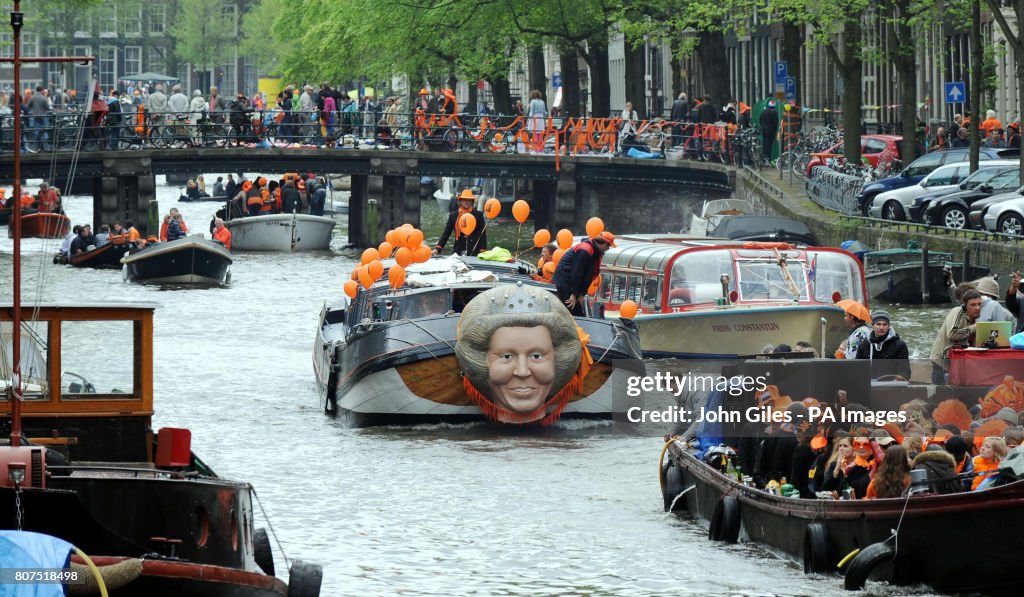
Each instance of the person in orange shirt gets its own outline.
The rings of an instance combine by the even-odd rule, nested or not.
[[[219,218],[215,218],[215,230],[213,234],[213,239],[224,245],[226,249],[231,250],[231,231],[225,227],[223,219]]]
[[[1003,124],[996,118],[996,114],[994,110],[988,110],[986,113],[986,119],[980,124],[980,129],[983,133],[983,137],[988,137],[993,129],[1004,129]]]
[[[981,445],[978,456],[973,458],[974,471],[978,473],[989,473],[987,474],[980,474],[974,478],[971,487],[972,491],[977,490],[983,481],[993,476],[998,468],[1001,461],[1006,455],[1008,450],[1004,439],[1001,437],[990,436],[985,438]]]
[[[549,267],[545,271],[545,265],[549,263],[553,263],[553,256],[558,247],[556,243],[548,243],[542,248],[540,257],[537,263],[538,274],[533,277],[538,281],[553,282],[554,266]]]
[[[129,242],[134,242],[141,239],[141,235],[139,231],[135,228],[133,222],[130,220],[126,220],[125,224],[127,229],[128,238]]]

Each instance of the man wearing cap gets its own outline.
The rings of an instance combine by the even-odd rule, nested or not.
[[[1013,314],[998,303],[999,291],[998,284],[994,278],[990,277],[984,277],[975,281],[974,285],[982,297],[982,303],[981,310],[978,320],[982,322],[1003,321],[1013,322],[1014,318]]]
[[[446,225],[432,253],[434,255],[440,254],[452,233],[454,232],[455,238],[453,249],[454,254],[470,256],[476,256],[482,251],[487,250],[487,242],[485,229],[485,222],[483,213],[473,207],[476,198],[470,189],[464,189],[457,198],[458,209],[450,212]],[[471,214],[476,221],[475,225],[469,234],[465,234],[458,224],[461,217],[466,214]]]
[[[866,342],[861,342],[857,349],[856,358],[871,360],[872,369],[871,377],[876,378],[886,375],[897,375],[906,380],[910,379],[909,351],[906,344],[892,328],[889,313],[883,310],[876,310],[872,315],[872,331]],[[876,363],[875,360],[884,360],[884,363]]]
[[[608,248],[615,246],[615,235],[608,231],[604,231],[593,238],[586,239],[566,251],[556,267],[553,279],[559,297],[574,315],[583,316],[582,302],[593,280],[599,276],[602,259]]]

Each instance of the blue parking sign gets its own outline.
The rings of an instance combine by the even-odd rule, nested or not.
[[[776,61],[774,64],[774,80],[777,85],[785,85],[788,74],[788,63],[785,61]]]
[[[785,82],[785,91],[784,96],[787,101],[795,100],[796,96],[796,78],[787,76]]]

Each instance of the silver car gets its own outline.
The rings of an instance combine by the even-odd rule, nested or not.
[[[1000,202],[990,206],[983,214],[983,225],[986,230],[1005,234],[1018,235],[1024,234],[1024,197],[1021,197]]]
[[[876,195],[869,209],[869,217],[900,221],[908,220],[907,216],[916,199],[926,194],[936,193],[946,190],[954,190],[970,173],[969,162],[957,162],[939,166],[917,184],[881,193]],[[988,160],[979,163],[979,169],[997,166],[1015,165],[1020,163],[1016,160]]]

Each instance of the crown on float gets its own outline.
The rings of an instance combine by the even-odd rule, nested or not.
[[[495,310],[499,313],[511,314],[518,313],[550,313],[552,310],[547,293],[524,285],[522,281],[518,281],[513,288],[507,285],[499,296],[491,295],[491,302],[500,302],[500,307]]]

